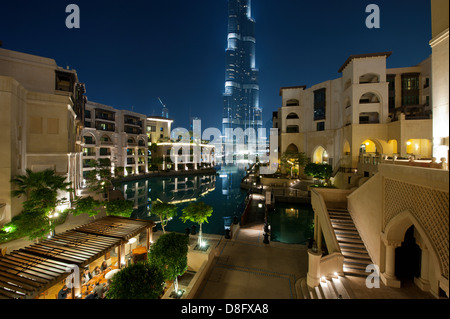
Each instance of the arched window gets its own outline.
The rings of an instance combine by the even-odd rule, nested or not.
[[[375,94],[371,92],[369,92],[364,94],[363,94],[360,99],[360,104],[361,104],[380,103],[380,101],[379,97]]]
[[[136,144],[136,142],[134,138],[130,137],[129,137],[127,141],[128,144]]]
[[[298,152],[298,148],[295,144],[291,144],[287,147],[286,152],[287,153],[298,153],[299,151]]]
[[[361,76],[360,77],[359,82],[360,84],[373,83],[378,83],[380,82],[380,78],[379,75],[371,73],[368,73]]]
[[[138,144],[138,146],[145,147],[145,141],[143,139],[139,139]]]
[[[95,137],[93,135],[89,134],[86,134],[88,135],[83,136],[84,144],[88,144],[91,145],[96,144]]]
[[[299,106],[299,100],[295,99],[291,99],[286,102],[286,106]]]
[[[111,138],[107,135],[103,135],[100,139],[101,143],[106,144],[112,143],[112,142]]]
[[[295,113],[291,113],[285,118],[288,119],[299,119],[299,116]]]

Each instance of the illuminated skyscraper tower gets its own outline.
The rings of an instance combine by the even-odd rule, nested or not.
[[[222,133],[225,134],[225,128],[241,128],[245,131],[248,128],[254,128],[256,133],[258,128],[262,128],[262,111],[259,105],[259,97],[258,70],[256,69],[255,52],[255,22],[251,16],[251,0],[228,0],[228,45],[226,51],[226,73],[224,99],[224,108],[222,126]]]

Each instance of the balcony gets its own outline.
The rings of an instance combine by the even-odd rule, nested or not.
[[[95,118],[98,119],[109,121],[115,121],[115,113],[113,112],[102,110],[98,110],[98,108],[95,112]]]

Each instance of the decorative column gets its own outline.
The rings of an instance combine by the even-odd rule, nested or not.
[[[422,242],[416,241],[419,246],[421,249],[421,273],[419,278],[414,278],[414,282],[421,290],[426,291],[430,291],[431,287],[429,280],[429,252],[426,245]]]
[[[401,242],[390,242],[386,240],[384,242],[386,249],[385,268],[385,272],[381,274],[381,278],[383,282],[386,286],[391,287],[400,288],[401,282],[396,278],[395,273],[395,249],[401,246]]]

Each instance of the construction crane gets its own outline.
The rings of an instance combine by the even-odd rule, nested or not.
[[[158,96],[159,103],[160,102],[163,107],[162,112],[162,117],[167,118],[168,118],[168,110],[166,106]]]

